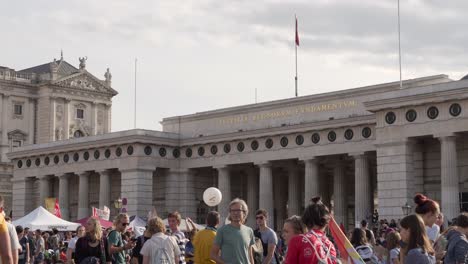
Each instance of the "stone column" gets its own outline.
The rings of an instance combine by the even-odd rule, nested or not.
[[[54,97],[50,97],[50,109],[49,113],[50,123],[50,140],[51,142],[56,141],[56,100]]]
[[[63,122],[64,138],[65,140],[70,138],[69,124],[70,116],[69,106],[70,104],[70,99],[65,98],[64,101],[64,107]]]
[[[361,220],[366,220],[369,222],[368,216],[372,215],[372,204],[371,195],[372,191],[371,186],[371,182],[369,170],[369,162],[367,157],[363,154],[357,154],[353,156],[355,160],[355,226],[359,228]]]
[[[320,195],[319,169],[318,159],[312,158],[310,159],[304,160],[305,166],[304,192],[304,207],[307,207],[309,205],[311,198]]]
[[[97,109],[98,107],[97,102],[92,102],[92,107],[91,112],[92,110],[91,117],[91,135],[96,135],[97,133]]]
[[[414,175],[413,152],[413,141],[409,139],[403,139],[402,141],[377,144],[377,181],[379,208],[378,207],[380,219],[400,219],[404,217],[402,207],[407,203],[410,205],[414,204],[413,200],[414,194]]]
[[[253,167],[247,170],[247,204],[249,208],[249,214],[247,220],[247,225],[251,227],[255,227],[256,223],[254,212],[257,209],[258,205],[258,200],[257,196],[258,188],[258,178],[255,167]]]
[[[334,215],[337,223],[340,224],[342,223],[345,227],[346,230],[347,226],[347,203],[346,201],[347,197],[345,177],[345,169],[343,161],[340,160],[336,162],[334,169],[334,176],[333,180],[334,184],[333,194],[334,208]]]
[[[195,219],[197,211],[198,203],[196,199],[194,183],[194,179],[193,170],[185,168],[175,168],[169,170],[166,179],[166,186],[165,190],[166,194],[166,208],[167,212],[172,212],[177,210],[181,213],[183,217],[187,216]]]
[[[441,186],[442,210],[445,216],[445,219],[451,219],[458,216],[460,214],[459,195],[459,182],[457,162],[456,136],[444,136],[439,138],[441,145]]]
[[[141,217],[147,216],[148,212],[152,210],[152,203],[153,177],[153,173],[155,169],[147,168],[148,169],[140,168],[134,168],[130,169],[125,169],[121,170],[121,198],[127,198],[128,203],[126,208],[129,215],[137,215]]]
[[[89,178],[90,172],[78,172],[80,173],[75,173],[78,175],[79,179],[78,210],[77,218],[80,219],[90,216],[89,211]]]
[[[13,186],[12,187],[13,192],[12,193],[12,205],[13,219],[17,219],[23,217],[26,213],[26,205],[32,201],[27,200],[28,194],[30,197],[32,189],[31,191],[27,186],[28,184],[28,179],[17,179],[13,178],[12,181]]]
[[[294,215],[299,215],[300,213],[300,206],[299,202],[300,198],[300,188],[298,164],[293,164],[295,165],[290,165],[288,168],[288,217]]]
[[[40,176],[39,179],[39,188],[40,192],[39,197],[39,205],[45,207],[45,199],[50,197],[50,187],[49,176]]]
[[[218,172],[218,189],[221,191],[222,195],[222,200],[220,204],[218,205],[218,209],[221,216],[220,222],[222,223],[219,224],[224,225],[225,221],[229,214],[229,210],[228,206],[232,198],[231,197],[231,185],[229,169],[228,167],[224,166],[225,167],[220,167],[216,168]]]
[[[2,105],[2,120],[1,124],[2,134],[2,144],[1,142],[2,148],[2,158],[1,156],[2,161],[6,161],[7,160],[6,153],[10,151],[9,145],[8,134],[9,106],[9,95],[5,94],[3,94]]]
[[[30,98],[29,100],[29,104],[28,105],[29,111],[28,138],[28,143],[30,144],[34,144],[35,128],[35,99]]]
[[[70,215],[69,208],[69,182],[68,180],[69,176],[68,174],[64,174],[59,176],[59,203],[62,216],[63,219],[68,220]]]
[[[272,216],[274,210],[273,203],[274,198],[273,195],[273,181],[271,164],[269,163],[259,164],[260,169],[259,184],[259,208],[264,209]],[[270,216],[268,225],[272,227],[273,220]]]
[[[110,173],[108,170],[104,170],[99,172],[100,176],[100,180],[99,187],[100,185],[99,192],[99,208],[102,209],[106,206],[110,208],[111,207],[110,200],[110,192],[111,187],[110,178]]]

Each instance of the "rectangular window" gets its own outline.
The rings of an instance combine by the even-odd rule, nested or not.
[[[82,109],[77,109],[76,112],[76,118],[81,119],[85,118],[84,117],[84,110]]]
[[[20,140],[13,140],[12,145],[13,148],[21,147],[22,141]]]
[[[15,104],[14,107],[14,114],[17,115],[22,115],[22,105],[20,104]]]
[[[468,211],[468,192],[463,192],[461,193],[460,194],[460,207],[462,212],[464,211]],[[450,218],[449,221],[451,220]]]

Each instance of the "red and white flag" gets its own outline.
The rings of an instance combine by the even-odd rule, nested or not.
[[[59,204],[58,199],[55,200],[54,215],[60,218],[62,218],[61,213],[61,212]]]
[[[299,39],[298,28],[298,24],[297,15],[295,18],[295,40],[296,46],[299,46]]]

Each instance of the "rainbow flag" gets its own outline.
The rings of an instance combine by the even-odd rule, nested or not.
[[[333,218],[329,223],[329,227],[332,235],[340,253],[341,259],[347,261],[348,264],[366,264],[354,248],[340,227]]]

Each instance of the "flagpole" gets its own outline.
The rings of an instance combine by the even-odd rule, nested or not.
[[[134,129],[136,129],[137,125],[136,127],[137,110],[137,58],[135,58],[134,73],[135,77],[134,75]]]
[[[295,40],[295,74],[296,72],[295,79],[295,97],[299,96],[298,95],[298,84],[297,67],[297,38],[298,32],[297,17],[295,14],[296,35]]]
[[[400,84],[400,89],[402,89],[402,75],[401,58],[401,49],[400,32],[400,2],[399,0],[397,1],[398,3],[398,39],[399,57],[399,66]]]

